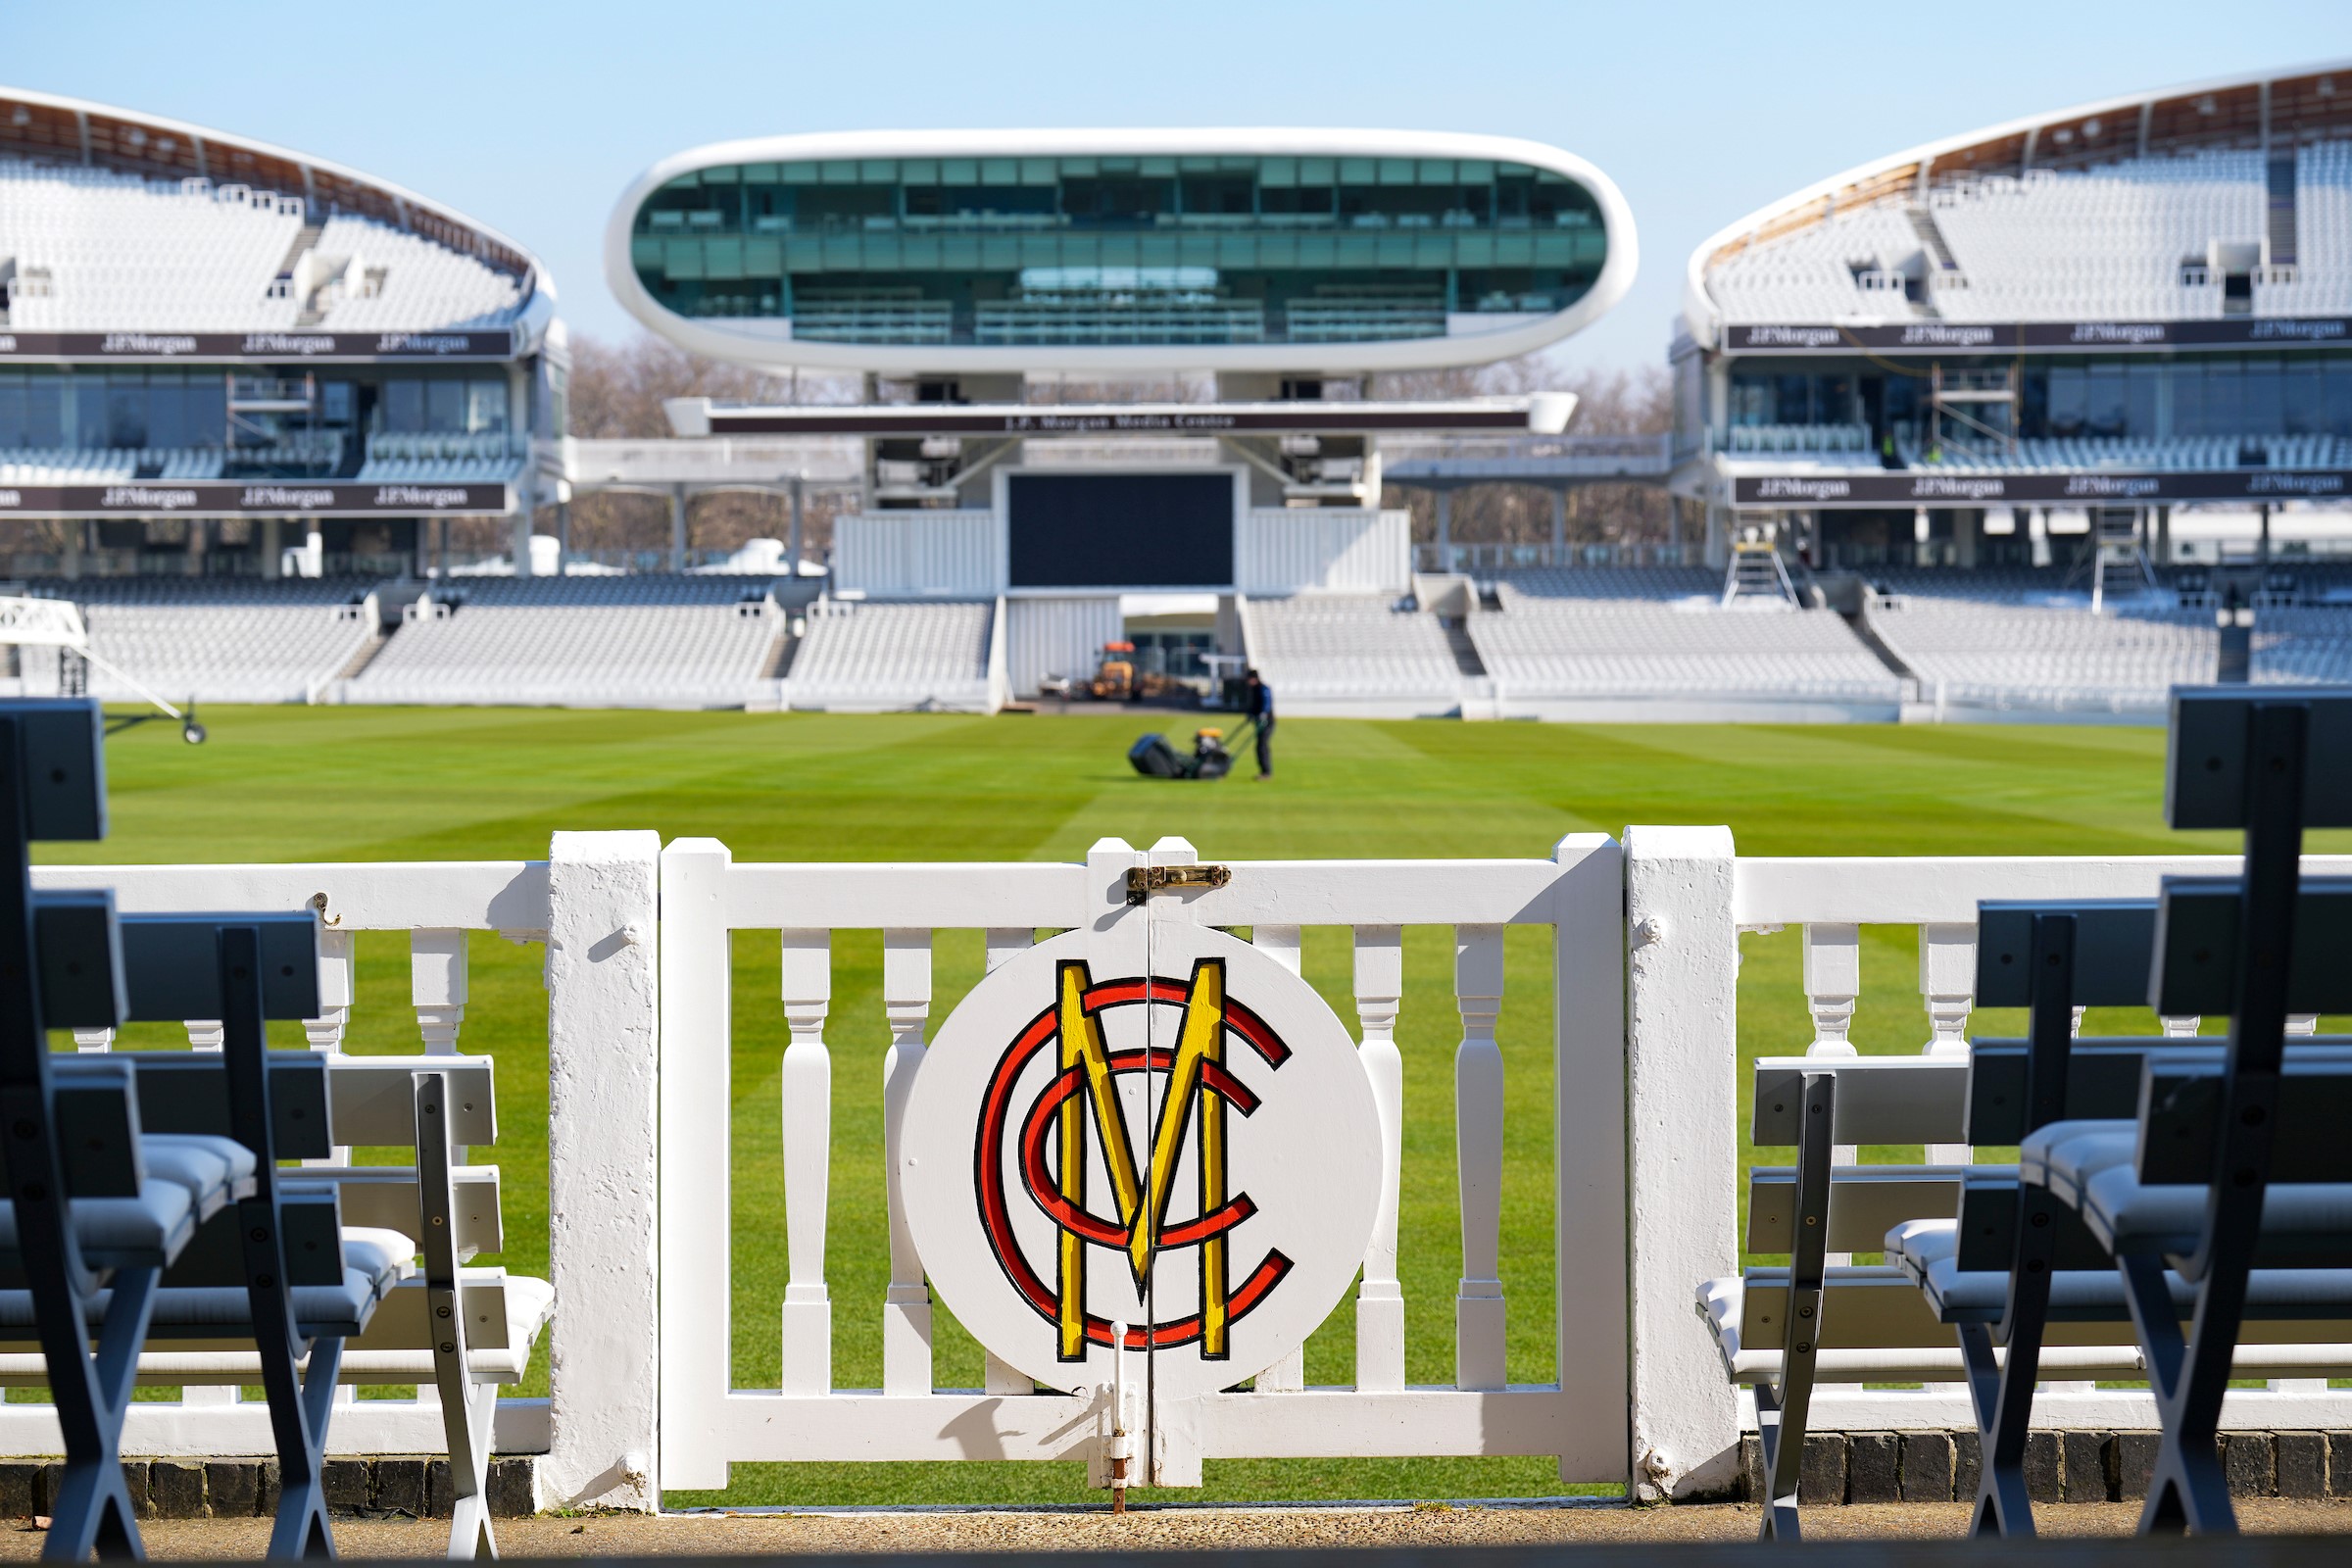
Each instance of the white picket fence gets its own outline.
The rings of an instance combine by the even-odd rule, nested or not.
[[[1296,1356],[1244,1393],[1207,1396],[1160,1413],[1155,1460],[1163,1480],[1184,1480],[1206,1458],[1555,1454],[1563,1482],[1627,1483],[1651,1495],[1726,1488],[1753,1411],[1728,1386],[1691,1302],[1694,1282],[1737,1268],[1739,933],[1801,925],[1812,1039],[1768,1042],[1771,1051],[1842,1052],[1860,984],[1860,926],[1919,929],[1922,1050],[1963,1051],[1978,899],[2148,895],[2164,873],[2228,870],[2229,858],[1740,859],[1725,828],[1631,827],[1622,840],[1577,834],[1544,859],[1232,862],[1228,885],[1151,906],[1154,918],[1251,928],[1255,944],[1295,967],[1305,928],[1345,927],[1353,946],[1354,1026],[1374,1084],[1386,1168],[1380,1217],[1357,1291],[1355,1376],[1346,1388],[1304,1388]],[[124,909],[316,908],[321,917],[326,1014],[306,1027],[314,1046],[332,1048],[350,1017],[352,932],[408,931],[417,1035],[426,1050],[457,1050],[467,1006],[465,934],[483,930],[545,947],[549,1005],[551,1277],[558,1292],[547,1400],[504,1400],[496,1432],[503,1452],[539,1452],[543,1501],[657,1507],[662,1491],[718,1487],[736,1461],[1099,1457],[1102,1412],[992,1363],[979,1390],[935,1387],[925,1273],[890,1184],[891,1283],[880,1299],[836,1299],[826,1278],[825,1198],[833,1141],[831,944],[842,930],[883,933],[884,1151],[932,1026],[958,999],[934,994],[934,933],[981,930],[992,967],[1043,933],[1146,917],[1122,897],[1129,867],[1193,861],[1180,839],[1142,852],[1106,839],[1082,863],[734,863],[724,844],[635,833],[558,833],[547,861],[41,868],[38,887],[114,886]],[[1455,945],[1454,1110],[1461,1249],[1451,1383],[1408,1388],[1396,1253],[1404,1073],[1396,1037],[1405,926],[1451,927]],[[777,1303],[781,1387],[739,1389],[731,1362],[730,938],[734,931],[780,932],[787,1283]],[[1554,1030],[1555,1381],[1506,1384],[1500,1213],[1505,1095],[1494,1020],[1535,985],[1549,985]],[[217,1391],[134,1407],[124,1451],[152,1454],[269,1452],[262,1411]],[[1969,1426],[1957,1390],[1829,1390],[1814,1404],[1818,1429]],[[428,1402],[367,1399],[340,1406],[332,1427],[337,1452],[430,1452],[440,1429]],[[2230,1425],[2272,1428],[2352,1427],[2352,1394],[2296,1384],[2230,1395]],[[837,1314],[878,1314],[885,1358],[880,1390],[836,1388],[831,1355]],[[2054,1389],[2036,1420],[2115,1428],[2153,1424],[2144,1394]],[[56,1452],[55,1419],[44,1405],[0,1405],[0,1453]],[[1552,973],[1506,977],[1502,935],[1511,924],[1552,928]],[[2313,870],[2352,871],[2352,858],[2314,858]]]

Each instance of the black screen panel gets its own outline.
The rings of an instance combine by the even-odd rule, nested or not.
[[[1232,583],[1235,482],[1230,473],[1015,475],[1009,477],[1009,584],[1015,588],[1216,587]]]

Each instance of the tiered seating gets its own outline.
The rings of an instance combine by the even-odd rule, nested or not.
[[[1958,320],[2211,318],[2223,314],[2221,278],[2194,285],[2182,283],[2182,261],[2206,259],[2210,240],[2255,240],[2264,233],[2267,197],[2263,163],[2259,152],[2208,150],[2181,155],[2149,157],[2083,172],[2031,171],[2022,178],[1992,177],[1957,183],[1931,193],[1931,212],[1969,286],[1938,296],[1943,316]]]
[[[791,708],[847,710],[895,710],[916,709],[982,711],[994,707],[988,679],[995,605],[988,601],[907,602],[820,600],[808,608],[805,634],[791,666],[786,698]]]
[[[365,704],[533,705],[594,707],[742,708],[782,628],[764,579],[652,575],[464,580],[447,590],[455,603],[424,602],[364,671],[343,688],[343,701]]]
[[[1963,588],[1944,598],[1925,590],[1926,572],[1900,577],[1902,603],[1874,610],[1872,627],[1922,682],[1925,695],[1965,703],[2064,703],[2155,711],[2172,685],[2212,679],[2217,656],[2212,611],[2175,610],[2166,605],[2129,606],[2095,617],[2080,595],[2065,603],[2031,605],[2039,588],[2017,588],[2001,604]],[[2254,679],[2260,683],[2336,681],[2352,677],[2352,615],[2327,608],[2264,609],[2256,619]]]
[[[1912,466],[2019,471],[2066,471],[2100,468],[2143,470],[2199,471],[2253,466],[2283,468],[2341,467],[2352,462],[2352,443],[2325,433],[2294,435],[2176,437],[2168,440],[2095,437],[2026,438],[2018,441],[2014,452],[1991,444],[1973,449],[1953,442],[1942,445],[1936,464],[1924,464],[1921,453],[1905,448],[1904,457]]]
[[[1885,203],[1840,214],[1817,226],[1782,236],[1740,253],[1708,273],[1707,287],[1730,320],[1751,322],[1815,322],[1862,317],[1879,318],[1912,314],[1897,276],[1908,261],[1918,256],[1922,246],[1899,205]],[[1885,286],[1864,287],[1864,277]]]
[[[1700,597],[1711,603],[1720,598],[1724,578],[1719,570],[1703,566],[1662,567],[1586,566],[1515,568],[1498,576],[1494,584],[1499,602],[1506,611],[1541,607],[1544,601],[1670,601]]]
[[[367,481],[494,482],[513,478],[522,464],[505,431],[464,434],[376,434],[368,437],[368,458],[357,477]]]
[[[1729,431],[1728,451],[1733,455],[1867,456],[1872,452],[1868,426],[1857,423],[1790,424],[1734,425]]]
[[[2291,278],[2258,273],[2254,283],[2254,307],[2259,314],[2285,316],[2331,316],[2352,311],[2352,141],[2334,140],[2304,145],[2297,150],[2296,192],[2296,262]]]
[[[0,449],[0,484],[50,485],[82,485],[125,482],[137,478],[196,480],[220,478],[224,456],[220,448],[138,449]]]
[[[165,698],[226,703],[307,703],[376,636],[376,612],[367,582],[345,579],[264,581],[225,579],[129,578],[47,583],[38,593],[79,603],[94,654]],[[58,691],[58,659],[46,649],[25,649],[22,655],[25,695],[50,696]],[[89,692],[108,701],[137,702],[142,694],[95,662],[88,671]]]
[[[1458,701],[1461,672],[1440,621],[1432,615],[1398,610],[1385,597],[1335,594],[1249,600],[1244,611],[1247,645],[1252,662],[1278,695],[1278,701]]]
[[[1979,567],[1966,570],[1885,566],[1869,568],[1868,577],[1877,591],[1905,599],[1952,600],[1964,603],[2020,605],[2040,602],[2065,592],[2066,570],[2061,567]],[[2065,601],[2072,607],[2087,610],[2087,598],[2077,595]]]
[[[194,179],[167,183],[98,169],[0,159],[0,232],[18,267],[8,319],[16,330],[226,330],[292,327],[295,302],[266,298],[269,285],[305,223],[302,197]]]
[[[1516,698],[1651,697],[1893,703],[1900,699],[1900,682],[1835,613],[1777,605],[1727,608],[1703,601],[1677,605],[1639,601],[1518,601],[1502,613],[1474,615],[1468,627],[1480,657],[1505,696]]]
[[[2218,655],[2212,612],[2155,608],[2091,615],[2085,598],[2079,609],[1910,598],[1900,608],[1873,611],[1871,624],[1880,637],[1921,680],[1924,697],[1970,704],[2086,705],[2123,710],[2158,711],[2171,685],[2212,680]]]
[[[423,237],[364,218],[338,213],[325,223],[315,247],[320,257],[349,258],[361,280],[346,279],[339,297],[327,306],[322,324],[337,330],[368,330],[390,328],[494,326],[511,321],[523,301],[519,280]]]
[[[100,169],[0,158],[0,239],[17,268],[6,319],[19,330],[289,330],[304,322],[306,310],[321,312],[307,324],[343,331],[407,330],[499,325],[513,320],[525,301],[525,281],[425,237],[372,220],[338,213],[325,220],[312,253],[347,262],[344,275],[317,299],[302,299],[276,282],[306,225],[305,197],[196,178],[166,182]]]

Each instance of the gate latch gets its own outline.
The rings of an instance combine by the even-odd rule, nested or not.
[[[1140,867],[1130,868],[1126,873],[1126,903],[1130,906],[1142,906],[1152,893],[1186,887],[1222,888],[1231,880],[1230,867],[1216,864],[1193,864]]]

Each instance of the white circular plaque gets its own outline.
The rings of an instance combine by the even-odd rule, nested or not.
[[[994,1355],[1047,1387],[1077,1391],[1108,1382],[1111,1324],[1127,1322],[1129,1350],[1151,1352],[1153,1389],[1164,1399],[1222,1390],[1251,1378],[1298,1348],[1343,1298],[1369,1243],[1380,1192],[1380,1135],[1373,1096],[1353,1041],[1338,1017],[1300,978],[1247,944],[1210,928],[1171,922],[1152,933],[1152,975],[1089,958],[1105,944],[1084,931],[1064,933],[1005,962],[971,991],[941,1027],[912,1085],[900,1146],[906,1217],[935,1292]]]

